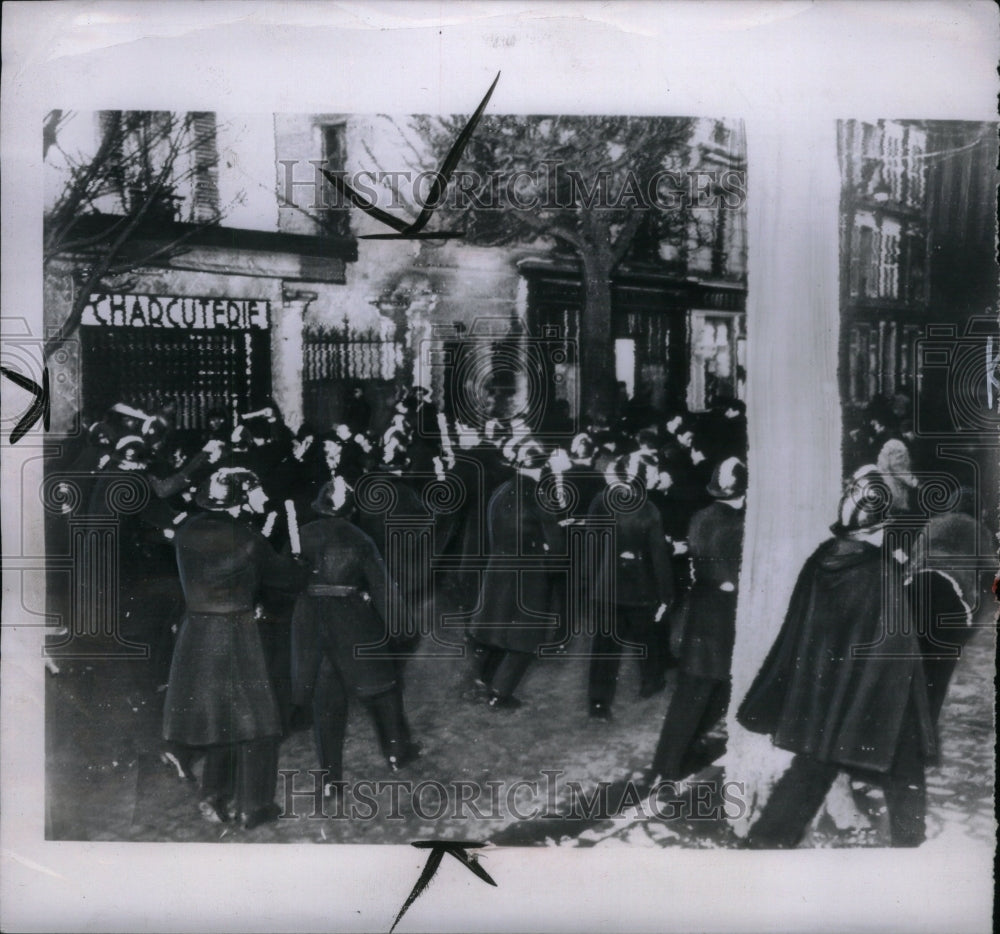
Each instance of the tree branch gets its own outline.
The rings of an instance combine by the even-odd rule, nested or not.
[[[635,208],[631,211],[621,228],[611,248],[612,263],[615,267],[621,262],[631,245],[647,214],[646,209]]]

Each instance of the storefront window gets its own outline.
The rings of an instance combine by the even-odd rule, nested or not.
[[[745,318],[743,314],[693,311],[690,318],[691,361],[690,376],[687,393],[687,406],[692,411],[703,411],[709,408],[715,400],[726,397],[743,398],[745,387],[745,371],[743,362],[745,358]]]

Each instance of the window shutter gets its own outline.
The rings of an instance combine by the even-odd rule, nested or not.
[[[194,166],[192,209],[192,220],[196,222],[208,222],[216,220],[219,210],[218,169],[218,151],[216,125],[216,116],[214,112],[197,112],[190,115],[193,137],[192,151]]]

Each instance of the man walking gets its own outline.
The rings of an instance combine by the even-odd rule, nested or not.
[[[796,846],[841,769],[883,785],[893,846],[917,846],[924,840],[926,800],[924,766],[937,750],[917,634],[910,623],[907,595],[883,586],[895,557],[883,554],[884,527],[890,499],[886,485],[874,464],[860,468],[847,483],[833,537],[822,544],[806,562],[793,592],[784,625],[738,712],[737,718],[746,729],[771,735],[775,745],[796,754],[787,772],[781,777],[748,836],[747,845],[752,848],[784,848]]]

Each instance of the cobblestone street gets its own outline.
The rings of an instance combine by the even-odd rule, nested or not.
[[[407,843],[420,838],[487,840],[503,845],[727,847],[737,845],[717,801],[692,805],[691,794],[673,810],[665,803],[656,816],[647,803],[621,798],[630,778],[636,781],[650,760],[674,680],[656,697],[639,700],[636,663],[624,659],[612,723],[587,717],[585,640],[577,640],[566,655],[536,661],[519,691],[525,706],[514,712],[495,712],[469,698],[465,660],[433,657],[426,641],[408,666],[406,698],[413,731],[423,747],[423,757],[393,776],[378,751],[373,726],[364,708],[352,708],[345,751],[345,782],[354,783],[339,809],[328,802],[320,813],[308,793],[316,764],[310,730],[292,733],[282,744],[280,768],[296,774],[279,777],[277,800],[287,805],[283,820],[246,832],[206,823],[197,813],[197,785],[179,780],[159,759],[162,703],[147,661],[109,658],[60,659],[60,674],[47,677],[47,834],[50,839],[81,840]],[[941,717],[942,763],[928,770],[928,838],[951,832],[987,842],[993,839],[993,715],[994,629],[986,626],[973,637],[959,663]],[[854,801],[872,825],[838,830],[826,815],[816,821],[803,846],[886,846],[885,806],[879,790],[854,782]],[[720,780],[721,769],[706,762],[696,780]],[[601,818],[599,783],[606,783],[607,801]]]

